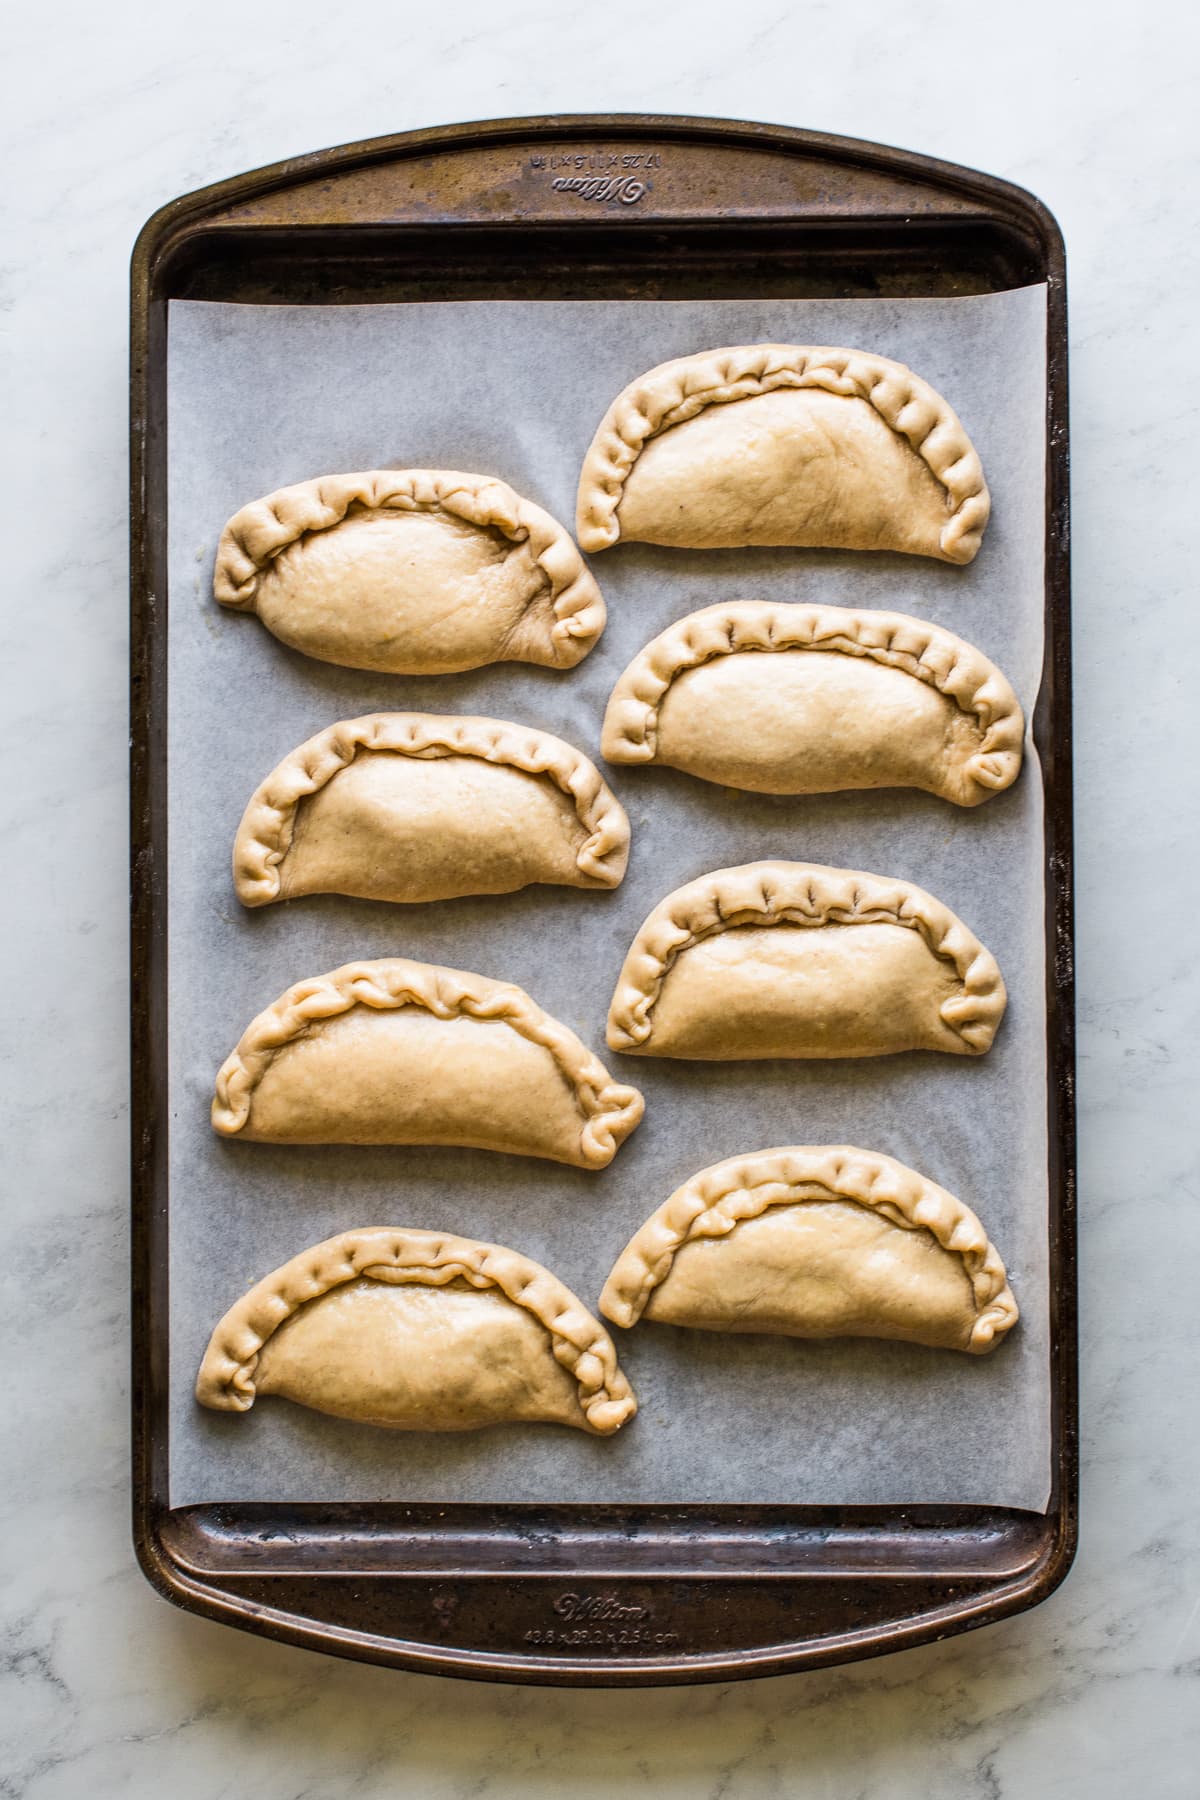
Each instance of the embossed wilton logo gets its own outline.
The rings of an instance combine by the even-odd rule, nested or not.
[[[649,1616],[647,1608],[635,1605],[622,1604],[614,1594],[584,1594],[566,1591],[553,1601],[553,1609],[560,1617],[572,1621],[587,1620],[607,1623],[641,1621]]]
[[[576,1651],[606,1654],[647,1654],[676,1645],[680,1634],[671,1630],[655,1630],[653,1610],[647,1606],[623,1602],[616,1592],[568,1590],[554,1597],[550,1604],[561,1624],[534,1626],[523,1634],[526,1643],[557,1652]]]
[[[551,183],[555,189],[575,192],[583,199],[609,203],[618,202],[625,205],[632,205],[639,201],[647,191],[646,185],[630,176],[608,177],[555,177]]]

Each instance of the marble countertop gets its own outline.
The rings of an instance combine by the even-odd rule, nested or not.
[[[51,15],[28,9],[6,22],[5,214],[0,273],[6,514],[2,678],[6,692],[4,1031],[0,1036],[6,1238],[0,1340],[6,1384],[0,1491],[0,1797],[59,1800],[102,1794],[277,1800],[655,1795],[662,1800],[1106,1800],[1135,1788],[1156,1800],[1193,1800],[1200,1781],[1197,1333],[1190,1279],[1200,1257],[1200,1162],[1195,1131],[1197,964],[1188,927],[1196,894],[1195,388],[1189,358],[1200,238],[1195,101],[1200,32],[1193,9],[1167,3],[1132,31],[1126,9],[1013,0],[1002,12],[930,0],[899,9],[880,0],[596,9],[517,0],[351,14],[304,0],[159,9],[64,0]],[[128,252],[144,218],[172,196],[235,172],[325,145],[443,120],[559,111],[665,111],[769,119],[913,147],[1026,184],[1055,211],[1066,235],[1071,277],[1077,722],[1083,1445],[1083,1544],[1068,1583],[1039,1610],[964,1638],[823,1674],[689,1690],[586,1693],[454,1683],[336,1662],[178,1614],[156,1598],[134,1565],[127,1524],[126,337]]]

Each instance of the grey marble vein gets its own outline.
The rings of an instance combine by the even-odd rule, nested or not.
[[[873,0],[571,8],[535,0],[334,12],[309,0],[154,9],[64,1],[6,14],[0,317],[5,525],[0,650],[6,728],[3,1027],[0,1031],[5,1251],[0,1267],[0,1353],[7,1378],[0,1436],[0,1794],[6,1800],[171,1794],[175,1800],[440,1800],[639,1796],[688,1800],[1193,1800],[1200,1791],[1200,1569],[1194,1272],[1200,1262],[1200,1157],[1197,1153],[1197,835],[1194,311],[1200,248],[1195,107],[1200,25],[1174,0],[1138,14],[1076,0],[985,9],[936,0],[901,9]],[[776,119],[922,149],[1026,183],[1052,206],[1067,233],[1071,275],[1078,780],[1084,1526],[1079,1562],[1065,1587],[1039,1611],[948,1643],[818,1675],[693,1690],[579,1693],[448,1683],[321,1659],[177,1614],[155,1597],[133,1565],[127,1527],[124,391],[128,252],[141,221],[175,193],[318,146],[437,120],[570,110],[664,110]]]

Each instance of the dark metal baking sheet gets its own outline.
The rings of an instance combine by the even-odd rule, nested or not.
[[[1066,551],[1065,314],[1061,239],[1045,210],[1018,190],[926,159],[779,129],[681,120],[528,120],[421,133],[310,157],[181,199],[148,223],[134,258],[133,335],[135,1537],[144,1568],[161,1591],[190,1608],[327,1650],[443,1672],[543,1681],[640,1682],[726,1678],[865,1655],[955,1630],[1037,1602],[1066,1572],[1075,1539],[1075,1474],[1070,912],[1069,623]],[[308,303],[404,299],[941,296],[1046,281],[1049,294],[1046,671],[1033,722],[1045,780],[1054,1481],[1047,1515],[984,1508],[245,1505],[170,1509],[166,1481],[166,1284],[165,305],[172,297]]]

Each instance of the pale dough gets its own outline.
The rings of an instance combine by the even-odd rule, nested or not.
[[[901,551],[965,565],[975,557],[988,520],[990,501],[979,458],[953,409],[930,386],[901,364],[867,352],[829,347],[762,344],[712,350],[670,361],[637,378],[614,400],[587,452],[578,489],[576,532],[583,549],[598,552],[621,539],[690,548],[785,546]]]
[[[637,1404],[607,1333],[570,1290],[540,1265],[516,1251],[437,1232],[387,1228],[351,1230],[311,1248],[262,1280],[232,1306],[213,1332],[197,1378],[196,1398],[217,1410],[248,1411],[259,1393],[276,1394],[334,1416],[399,1429],[453,1431],[512,1421],[542,1420],[608,1436],[634,1415]]]
[[[975,1214],[947,1191],[888,1156],[847,1146],[797,1146],[759,1151],[706,1168],[680,1187],[640,1228],[616,1262],[601,1295],[600,1311],[625,1328],[642,1318],[712,1330],[817,1338],[840,1336],[899,1339],[979,1354],[993,1349],[1019,1317],[1003,1263]]]
[[[506,893],[536,882],[611,889],[623,878],[630,847],[627,815],[588,758],[548,732],[487,718],[385,712],[334,724],[290,753],[262,783],[248,804],[233,846],[233,874],[239,900],[252,907],[307,894],[330,892],[392,902],[425,902],[465,895]]]
[[[593,647],[605,626],[604,600],[569,535],[551,516],[492,476],[441,470],[407,469],[329,475],[287,487],[243,507],[226,525],[218,546],[214,577],[215,599],[234,610],[251,611],[284,643],[323,662],[387,673],[435,674],[467,670],[502,661],[528,662],[563,669],[575,666]]]
[[[1011,785],[1020,771],[1025,718],[1004,674],[974,647],[940,627],[897,613],[747,600],[712,606],[678,621],[645,647],[619,678],[608,703],[602,737],[602,755],[613,764],[659,763],[737,789],[777,794],[808,794],[889,787],[917,787],[963,806],[974,806]]]
[[[934,896],[903,880],[805,863],[770,861],[715,871],[669,894],[644,921],[627,955],[610,1005],[607,1038],[610,1048],[631,1053],[702,1060],[863,1057],[923,1048],[976,1056],[989,1050],[1007,1001],[997,962],[962,922]]]
[[[617,1083],[578,1038],[516,986],[462,971],[396,958],[352,964],[296,984],[251,1022],[217,1076],[211,1123],[219,1134],[252,1142],[459,1145],[540,1157],[590,1169],[604,1168],[641,1119],[644,1101],[636,1089]]]

